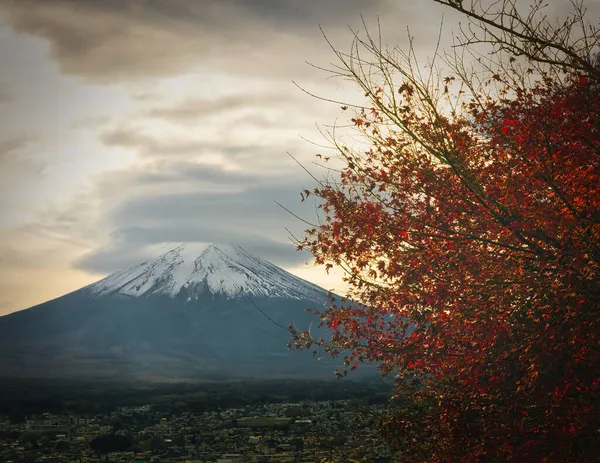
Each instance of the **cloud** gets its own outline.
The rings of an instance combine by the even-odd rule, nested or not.
[[[137,178],[140,183],[148,185],[156,184],[160,186],[175,182],[180,182],[191,183],[197,187],[206,184],[210,184],[212,188],[219,189],[216,187],[223,186],[228,188],[244,186],[251,186],[260,184],[263,180],[247,172],[235,171],[236,172],[227,171],[211,166],[189,163],[174,163],[165,168],[158,169],[151,171],[144,171],[139,173]]]
[[[299,234],[305,226],[274,202],[278,201],[294,209],[299,202],[299,190],[307,185],[301,181],[284,182],[239,172],[228,172],[208,166],[177,164],[167,171],[154,174],[142,172],[118,179],[106,179],[106,183],[100,183],[101,191],[117,189],[126,195],[127,199],[113,202],[109,198],[101,205],[103,225],[111,229],[108,242],[80,259],[76,264],[77,268],[96,273],[106,273],[129,266],[156,254],[156,244],[190,242],[209,243],[213,242],[238,244],[280,265],[289,267],[304,263],[310,258],[307,254],[295,252],[295,246],[291,242],[286,226]],[[173,194],[169,186],[176,182],[179,186],[186,183],[191,191]],[[71,211],[70,215],[77,216],[81,207],[86,207],[81,204]],[[207,188],[201,188],[208,183],[213,185]],[[69,221],[63,215],[63,221]]]
[[[333,28],[345,27],[348,21],[357,21],[361,13],[383,10],[387,2],[380,0],[369,2],[368,9],[364,1],[352,0],[326,0],[306,2],[291,0],[263,0],[259,1],[225,0],[130,0],[126,2],[119,0],[27,0],[12,1],[6,0],[2,3],[10,16],[11,25],[18,31],[49,40],[53,57],[60,65],[63,72],[79,75],[98,82],[134,79],[145,79],[151,76],[177,75],[207,62],[235,64],[242,56],[246,57],[247,70],[263,74],[299,60],[282,51],[288,46],[305,47],[306,41],[318,38],[317,24],[329,25]],[[281,50],[279,63],[264,61],[264,49]]]
[[[83,129],[92,130],[102,128],[109,124],[111,120],[109,116],[103,115],[99,115],[97,116],[84,116],[74,120],[71,124],[71,128],[76,129]]]
[[[319,135],[314,126],[315,111],[326,105],[320,112],[324,116],[340,109],[314,100],[298,91],[291,95],[279,86],[264,84],[243,92],[230,93],[225,89],[224,94],[210,97],[193,95],[188,98],[179,98],[173,102],[156,104],[157,97],[133,115],[121,116],[111,123],[99,128],[98,140],[106,147],[125,149],[136,153],[141,161],[156,161],[198,162],[236,169],[284,174],[289,172],[292,165],[286,153],[292,151],[313,152],[314,148],[301,139],[300,134],[310,137]]]
[[[251,114],[255,117],[261,113],[289,113],[303,103],[298,94],[288,94],[282,99],[283,91],[279,93],[230,94],[217,98],[194,98],[186,100],[182,100],[164,107],[155,107],[147,112],[150,117],[160,118],[173,123],[186,125],[200,123],[203,119],[219,117],[224,114],[228,115],[232,113]]]
[[[159,162],[189,162],[192,167],[195,163],[253,171],[270,172],[280,175],[289,174],[292,167],[290,159],[285,153],[299,143],[298,136],[292,133],[288,139],[277,140],[261,139],[257,133],[253,134],[254,141],[243,136],[237,137],[232,133],[226,137],[216,137],[208,136],[204,139],[197,136],[157,136],[148,134],[137,129],[119,128],[102,133],[101,141],[108,146],[125,148],[134,150],[139,158]],[[268,131],[270,127],[262,127]]]
[[[6,5],[13,26],[16,30],[49,40],[52,54],[64,72],[85,76],[90,80],[101,81],[132,77],[138,78],[150,75],[175,74],[186,69],[199,45],[192,40],[183,40],[178,37],[172,20],[161,21],[150,12],[145,12],[141,2],[136,2],[139,9],[132,8],[125,2],[120,2],[121,8],[116,2],[70,1],[26,1],[10,2]],[[179,21],[180,36],[188,38],[195,35],[183,21]]]

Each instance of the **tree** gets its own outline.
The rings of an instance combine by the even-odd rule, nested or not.
[[[453,52],[433,58],[424,72],[412,51],[387,50],[371,34],[356,35],[350,54],[334,50],[340,64],[331,72],[355,82],[368,100],[363,104],[342,103],[360,142],[348,142],[335,131],[330,138],[342,167],[301,197],[318,196],[323,220],[308,231],[297,247],[311,251],[318,264],[345,268],[349,292],[342,302],[332,296],[328,308],[317,313],[334,334],[329,344],[291,329],[298,348],[319,344],[334,357],[346,350],[344,375],[362,362],[378,362],[383,374],[395,374],[395,404],[382,429],[392,443],[402,448],[401,462],[594,461],[600,453],[600,186],[600,65],[597,60],[600,30],[587,23],[582,3],[573,3],[573,14],[556,24],[545,18],[540,0],[524,15],[513,0],[495,1],[489,9],[481,2],[434,0],[467,15],[470,25],[459,33]]]

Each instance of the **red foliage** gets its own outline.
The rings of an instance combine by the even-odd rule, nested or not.
[[[396,393],[405,405],[384,425],[390,439],[403,448],[404,461],[448,462],[509,461],[591,461],[600,451],[600,328],[598,320],[600,300],[600,79],[592,75],[569,77],[565,83],[546,77],[528,89],[521,89],[511,98],[485,100],[471,117],[474,99],[452,117],[431,116],[416,109],[417,87],[404,83],[393,93],[402,95],[406,108],[396,130],[389,128],[389,119],[393,117],[380,90],[373,98],[373,112],[364,111],[354,121],[356,128],[371,141],[369,149],[357,156],[341,149],[346,163],[339,184],[326,183],[311,193],[323,199],[324,223],[309,231],[300,246],[311,251],[319,264],[332,263],[346,267],[351,298],[363,304],[334,301],[321,317],[335,333],[329,349],[334,355],[348,348],[347,367],[356,361],[378,362],[382,372],[396,374]]]

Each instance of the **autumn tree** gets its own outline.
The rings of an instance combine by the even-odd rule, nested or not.
[[[317,315],[334,333],[330,343],[312,337],[292,330],[298,348],[318,344],[335,357],[346,350],[344,375],[364,362],[377,362],[383,374],[395,376],[395,404],[381,431],[400,449],[400,461],[453,462],[594,461],[600,454],[600,155],[600,66],[597,59],[600,30],[587,22],[583,4],[574,3],[571,16],[556,22],[547,20],[540,0],[525,14],[514,0],[492,2],[435,0],[466,15],[470,22],[458,32],[453,49],[420,66],[412,49],[385,49],[377,36],[357,34],[349,54],[333,49],[340,65],[331,71],[356,83],[367,101],[353,104],[339,102],[356,136],[344,138],[339,127],[330,137],[340,169],[333,167],[314,190],[303,192],[303,197],[318,196],[322,221],[307,231],[298,248],[310,250],[319,265],[343,267],[350,290],[342,302],[332,296],[331,304]]]

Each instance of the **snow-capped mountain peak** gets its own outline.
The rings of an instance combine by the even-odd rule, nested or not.
[[[248,296],[322,300],[326,292],[321,288],[295,276],[263,259],[248,252],[240,246],[219,244],[199,246],[194,244],[181,244],[152,260],[137,265],[127,270],[116,272],[87,287],[91,295],[100,296],[118,294],[136,297],[145,297],[153,295],[162,295],[170,297],[185,297],[187,301],[192,301],[207,293],[232,298]]]

